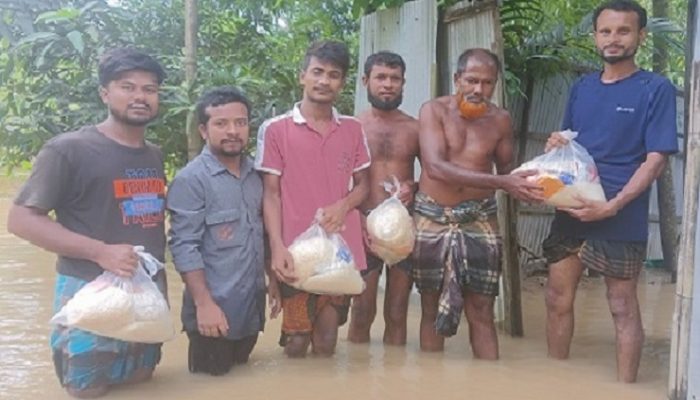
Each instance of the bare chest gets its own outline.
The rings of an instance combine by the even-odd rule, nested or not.
[[[450,159],[467,159],[473,162],[492,162],[499,141],[500,135],[496,126],[485,121],[465,121],[460,118],[451,120],[445,127],[445,136],[447,148],[447,153]]]
[[[418,147],[417,132],[413,132],[406,129],[402,129],[400,126],[393,129],[376,129],[366,132],[371,155],[373,160],[378,161],[408,161],[413,159],[418,153]]]

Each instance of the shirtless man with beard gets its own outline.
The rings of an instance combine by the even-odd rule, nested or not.
[[[372,252],[366,229],[365,220],[368,213],[391,195],[384,188],[383,182],[391,182],[394,175],[401,183],[399,197],[405,206],[411,207],[415,190],[414,171],[414,164],[419,152],[418,134],[419,126],[416,119],[399,110],[403,97],[404,76],[406,67],[404,61],[398,54],[384,51],[370,55],[367,59],[364,68],[363,84],[367,89],[368,100],[372,107],[358,115],[367,138],[372,161],[369,170],[369,196],[360,208],[363,214],[363,235],[366,243],[368,269],[362,272],[367,286],[363,293],[353,298],[348,340],[357,343],[364,343],[370,341],[370,328],[376,314],[378,283],[384,265],[383,261]],[[408,303],[412,282],[410,275],[411,262],[407,259],[387,268],[387,282],[384,301],[384,311],[385,329],[383,339],[384,343],[392,345],[406,345],[406,323]]]
[[[497,221],[495,191],[500,188],[521,201],[538,202],[542,199],[540,186],[525,179],[532,171],[509,175],[514,157],[514,150],[511,119],[507,111],[490,102],[500,70],[500,62],[495,54],[485,49],[469,49],[460,55],[454,81],[457,93],[432,100],[423,105],[420,112],[420,147],[423,170],[415,200],[414,208],[417,236],[414,252],[413,278],[421,295],[422,314],[420,333],[421,349],[425,351],[443,351],[444,337],[455,335],[463,308],[469,325],[470,341],[474,357],[484,359],[498,359],[498,347],[493,310],[495,297],[498,293],[502,244]]]

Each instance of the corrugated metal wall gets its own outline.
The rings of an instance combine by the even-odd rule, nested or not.
[[[406,77],[407,82],[404,89],[404,97],[401,109],[417,118],[421,104],[433,97],[435,91],[436,61],[437,5],[435,0],[418,0],[405,3],[402,7],[383,10],[362,17],[358,59],[359,71],[356,88],[355,101],[355,115],[368,107],[366,91],[361,82],[362,70],[367,56],[381,50],[387,50],[395,52],[402,56],[407,64]]]
[[[500,21],[498,11],[498,2],[494,0],[476,1],[471,1],[463,1],[449,8],[445,14],[446,29],[447,59],[438,61],[447,63],[448,68],[441,78],[441,88],[449,87],[449,91],[443,95],[450,94],[455,92],[453,76],[456,71],[458,58],[463,51],[470,48],[485,48],[491,50],[503,60],[503,53],[494,33],[500,32]],[[501,107],[503,104],[503,90],[502,79],[499,80],[495,89],[493,101]]]

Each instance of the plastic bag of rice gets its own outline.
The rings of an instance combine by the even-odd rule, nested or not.
[[[315,220],[309,228],[297,237],[288,248],[294,260],[294,269],[297,279],[291,286],[312,293],[338,295],[352,295],[361,293],[364,289],[365,283],[356,267],[351,252],[342,237],[338,234],[327,234]]]
[[[50,321],[53,324],[82,329],[98,335],[132,342],[157,343],[172,339],[176,333],[167,301],[151,278],[162,268],[162,264],[151,255],[143,251],[143,247],[136,245],[135,250],[139,257],[139,265],[132,277],[122,277],[108,271],[104,272],[94,280],[88,283],[75,294]]]

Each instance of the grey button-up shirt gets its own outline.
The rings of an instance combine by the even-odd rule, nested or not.
[[[255,334],[263,329],[265,309],[264,258],[262,208],[262,179],[253,168],[253,159],[242,157],[240,178],[235,177],[211,153],[206,145],[201,153],[179,172],[169,186],[167,196],[167,208],[170,214],[169,244],[176,270],[182,273],[204,268],[208,287],[214,300],[226,315],[229,328],[227,339],[238,339]],[[185,330],[197,332],[196,311],[192,297],[185,288],[181,317]]]

